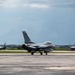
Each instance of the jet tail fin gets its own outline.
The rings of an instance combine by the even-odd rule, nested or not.
[[[33,43],[26,32],[24,31],[22,31],[24,39],[26,44],[29,43]]]
[[[4,49],[6,49],[6,41],[4,44]]]

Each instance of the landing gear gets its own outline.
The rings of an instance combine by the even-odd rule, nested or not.
[[[34,55],[35,52],[33,51],[32,50],[31,55]]]
[[[47,51],[45,54],[47,55]]]
[[[35,52],[31,52],[31,55],[35,54],[33,53]]]
[[[34,54],[36,51],[34,49],[32,52],[31,50],[31,55],[35,55]]]
[[[46,51],[43,52],[47,55],[49,53]]]
[[[31,51],[31,55],[35,55],[33,54],[37,51]],[[43,55],[43,52],[39,51],[40,55]]]
[[[42,51],[41,53],[40,51],[40,55],[43,55]]]

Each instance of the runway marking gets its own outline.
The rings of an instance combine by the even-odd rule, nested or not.
[[[75,70],[75,67],[62,67],[58,66],[60,67],[50,67],[44,68],[47,70]]]

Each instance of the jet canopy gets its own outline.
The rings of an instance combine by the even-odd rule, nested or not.
[[[49,45],[53,44],[49,41],[44,42],[45,45]]]

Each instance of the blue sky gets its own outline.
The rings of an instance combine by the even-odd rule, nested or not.
[[[23,34],[22,36],[22,31],[26,31],[34,42],[41,42],[50,41],[55,44],[75,44],[75,0],[0,0],[0,44],[3,44],[5,42],[8,44],[22,44],[24,43]]]

